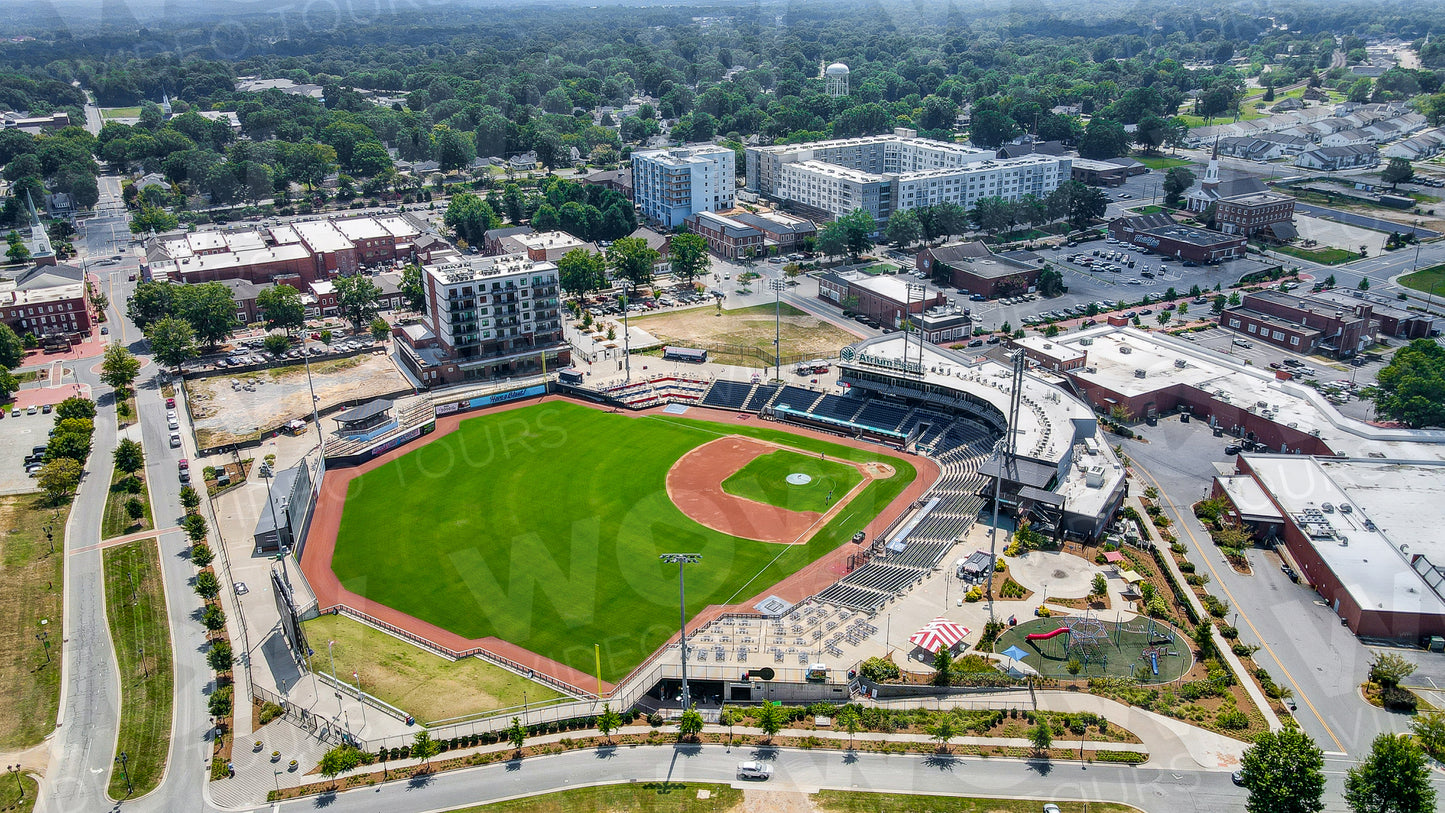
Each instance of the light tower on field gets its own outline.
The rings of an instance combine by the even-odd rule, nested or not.
[[[830,97],[838,98],[849,95],[849,80],[850,70],[848,66],[840,62],[836,62],[826,67],[824,73],[826,92]]]

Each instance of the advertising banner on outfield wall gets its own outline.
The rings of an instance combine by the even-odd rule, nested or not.
[[[479,409],[494,405],[541,395],[545,394],[546,384],[539,384],[521,389],[481,396],[464,401],[437,405],[434,410],[438,416],[456,412]]]

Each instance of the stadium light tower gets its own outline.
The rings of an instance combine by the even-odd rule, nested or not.
[[[775,292],[775,376],[781,379],[780,354],[780,295],[787,284],[781,279],[771,279],[768,286]]]
[[[701,559],[701,554],[691,553],[672,553],[659,555],[660,561],[679,564],[681,673],[681,697],[683,711],[690,707],[690,698],[687,680],[685,588],[684,575],[685,565],[698,563]]]

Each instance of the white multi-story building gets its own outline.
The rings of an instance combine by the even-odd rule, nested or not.
[[[819,218],[834,218],[862,208],[881,223],[897,211],[949,201],[971,208],[981,198],[998,196],[1012,201],[1025,194],[1046,195],[1071,176],[1071,164],[1069,159],[1037,153],[1007,160],[996,158],[994,152],[958,144],[918,138],[913,130],[898,128],[893,135],[826,141],[803,145],[749,148],[746,153],[747,189],[793,205]]]
[[[425,386],[471,380],[485,380],[537,373],[544,369],[555,369],[570,362],[560,322],[558,270],[553,263],[533,260],[524,255],[456,258],[422,268],[427,307],[423,323],[400,327],[402,357]]]
[[[707,145],[674,149],[637,152],[632,155],[634,199],[647,221],[669,229],[679,226],[690,216],[699,212],[724,210],[733,207],[735,189],[736,157],[732,149]]]

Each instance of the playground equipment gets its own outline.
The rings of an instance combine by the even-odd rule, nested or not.
[[[1029,634],[1024,637],[1028,640],[1046,640],[1068,632],[1068,627],[1062,627],[1050,632]]]
[[[1076,659],[1084,664],[1107,661],[1106,645],[1110,643],[1107,625],[1088,611],[1083,615],[1063,618],[1064,626],[1049,632],[1029,634],[1025,636],[1026,640],[1032,641],[1047,640],[1062,635],[1067,635],[1065,646],[1065,656],[1069,659]]]

